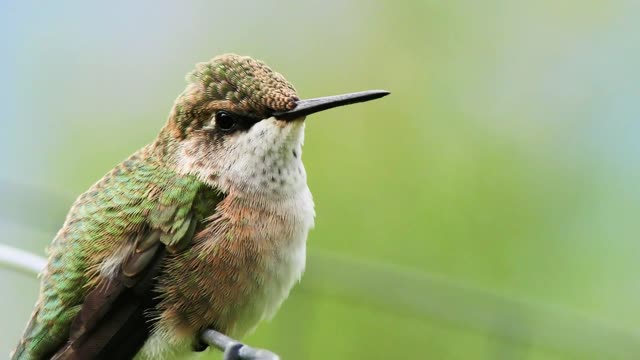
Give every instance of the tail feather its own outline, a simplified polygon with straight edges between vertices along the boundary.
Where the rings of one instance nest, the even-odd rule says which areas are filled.
[[[40,313],[43,308],[41,302],[35,304],[35,309],[31,316],[29,321],[17,346],[10,356],[11,360],[28,360],[49,359],[55,352],[58,348],[50,346],[56,342],[50,341],[52,336],[60,337],[64,339],[68,336],[68,331],[63,331],[56,334],[51,334],[51,327],[41,321],[40,317]],[[66,323],[69,324],[73,321],[73,319],[80,310],[80,306],[76,306],[68,309],[57,317],[58,324]]]

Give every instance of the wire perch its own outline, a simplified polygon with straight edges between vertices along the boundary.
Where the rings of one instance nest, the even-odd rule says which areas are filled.
[[[253,348],[212,329],[206,329],[201,335],[201,342],[218,349],[224,353],[223,360],[280,360],[279,356],[267,350],[255,348]],[[44,267],[46,263],[45,259],[37,255],[6,245],[0,244],[0,267],[6,267],[30,275],[38,275]]]
[[[279,356],[267,350],[253,348],[239,342],[221,333],[211,329],[206,329],[201,335],[201,340],[205,343],[218,349],[224,352],[224,360],[280,360]]]

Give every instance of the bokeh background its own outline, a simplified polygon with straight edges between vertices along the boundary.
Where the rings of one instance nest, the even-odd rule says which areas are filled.
[[[42,255],[74,198],[121,160],[155,137],[193,64],[229,51],[261,58],[295,84],[303,98],[375,88],[389,89],[393,95],[378,101],[315,115],[308,121],[304,158],[317,210],[316,229],[310,234],[308,272],[275,318],[244,340],[252,345],[267,348],[288,359],[640,359],[639,307],[640,201],[640,89],[639,2],[631,0],[599,1],[331,1],[251,1],[135,2],[114,1],[109,3],[0,1],[0,125],[0,241]],[[17,340],[36,300],[38,283],[32,276],[1,270],[0,275],[0,354],[7,354]],[[220,358],[212,351],[201,358]]]

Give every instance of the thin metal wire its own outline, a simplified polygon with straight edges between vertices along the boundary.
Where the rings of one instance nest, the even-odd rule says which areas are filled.
[[[280,360],[279,356],[267,350],[255,348],[253,348],[212,329],[207,329],[201,335],[201,341],[224,352],[224,360]],[[38,275],[42,270],[46,264],[46,260],[40,256],[6,245],[0,243],[0,267],[5,267],[30,275]]]
[[[215,347],[224,352],[224,360],[280,360],[279,356],[267,350],[263,349],[252,348],[233,339],[221,333],[211,329],[207,329],[200,335],[203,342]]]
[[[33,274],[37,275],[44,267],[46,263],[45,259],[39,256],[4,244],[0,244],[0,264],[4,266],[23,273],[31,275]]]

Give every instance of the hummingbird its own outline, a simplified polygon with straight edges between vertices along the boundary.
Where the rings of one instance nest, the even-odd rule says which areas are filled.
[[[335,107],[381,98],[390,92],[377,90],[301,100],[292,84],[261,61],[245,56],[225,54],[199,64],[187,76],[188,85],[175,101],[166,123],[154,141],[140,149],[109,172],[76,200],[48,249],[48,262],[42,273],[39,297],[23,335],[11,358],[16,360],[65,359],[166,359],[206,348],[199,340],[202,330],[213,329],[234,338],[240,338],[253,330],[261,320],[271,319],[302,274],[305,266],[306,239],[314,223],[314,206],[301,156],[306,116]]]

